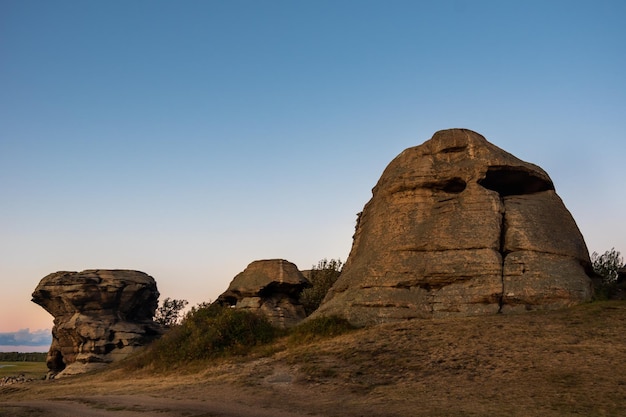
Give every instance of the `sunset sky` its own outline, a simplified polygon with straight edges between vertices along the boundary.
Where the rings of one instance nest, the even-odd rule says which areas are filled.
[[[190,305],[215,299],[252,260],[283,258],[306,270],[323,258],[347,258],[356,219],[386,165],[404,149],[429,139],[435,131],[458,126],[475,130],[497,146],[546,170],[585,237],[589,251],[626,250],[626,226],[624,221],[626,165],[626,1],[457,1],[343,0],[163,1],[155,0],[63,1],[1,0],[0,9],[0,350],[47,350],[52,317],[29,299],[42,277],[58,270],[76,271],[99,268],[142,270],[156,278],[162,297],[189,299]]]

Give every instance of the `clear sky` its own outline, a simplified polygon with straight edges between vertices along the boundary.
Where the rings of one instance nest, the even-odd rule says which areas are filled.
[[[591,251],[626,250],[625,202],[626,100],[626,1],[480,1],[321,0],[183,1],[58,1],[0,0],[0,345],[41,344],[41,331],[52,328],[52,318],[29,298],[42,276],[60,270],[76,271],[94,268],[124,268],[141,270],[156,278],[162,297],[185,298],[191,305],[215,299],[252,260],[284,257],[306,270],[323,258],[347,258],[356,219],[386,165],[405,148],[422,143],[438,130],[460,126],[475,130],[500,147],[547,170],[581,230]]]

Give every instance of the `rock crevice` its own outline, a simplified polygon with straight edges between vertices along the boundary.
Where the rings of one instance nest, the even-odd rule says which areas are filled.
[[[501,313],[504,305],[505,283],[505,267],[506,257],[509,252],[506,246],[506,233],[507,229],[506,218],[506,211],[504,208],[504,202],[501,197],[501,202],[503,209],[501,213],[500,238],[500,244],[499,251],[501,258],[501,280],[502,288],[501,292],[499,296],[498,309],[498,313]]]

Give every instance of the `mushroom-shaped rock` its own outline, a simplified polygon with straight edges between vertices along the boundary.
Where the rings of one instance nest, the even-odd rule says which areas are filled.
[[[162,327],[152,320],[158,303],[159,294],[154,278],[142,272],[127,270],[87,270],[80,272],[70,272],[62,271],[50,274],[42,279],[32,295],[32,301],[40,305],[54,317],[53,338],[47,359],[47,364],[51,376],[62,376],[86,372],[126,357],[136,349],[150,342],[162,334]]]
[[[374,189],[372,197],[358,217],[352,249],[340,277],[313,316],[334,314],[344,316],[354,324],[361,325],[405,319],[560,308],[587,300],[591,297],[590,262],[587,248],[574,220],[556,193],[549,175],[538,166],[523,161],[490,143],[478,133],[463,129],[453,129],[438,132],[422,145],[406,149],[388,165]]]
[[[244,271],[235,276],[226,291],[217,298],[217,303],[233,307],[246,309],[265,315],[274,326],[282,328],[288,328],[297,324],[307,316],[304,309],[298,299],[301,292],[304,288],[310,285],[308,281],[293,263],[280,259],[254,261],[248,265]]]

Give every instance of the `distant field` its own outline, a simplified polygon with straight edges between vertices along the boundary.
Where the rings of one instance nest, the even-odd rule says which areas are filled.
[[[45,362],[6,362],[0,361],[0,378],[7,376],[14,376],[24,374],[27,378],[40,379],[46,374],[48,370]]]

